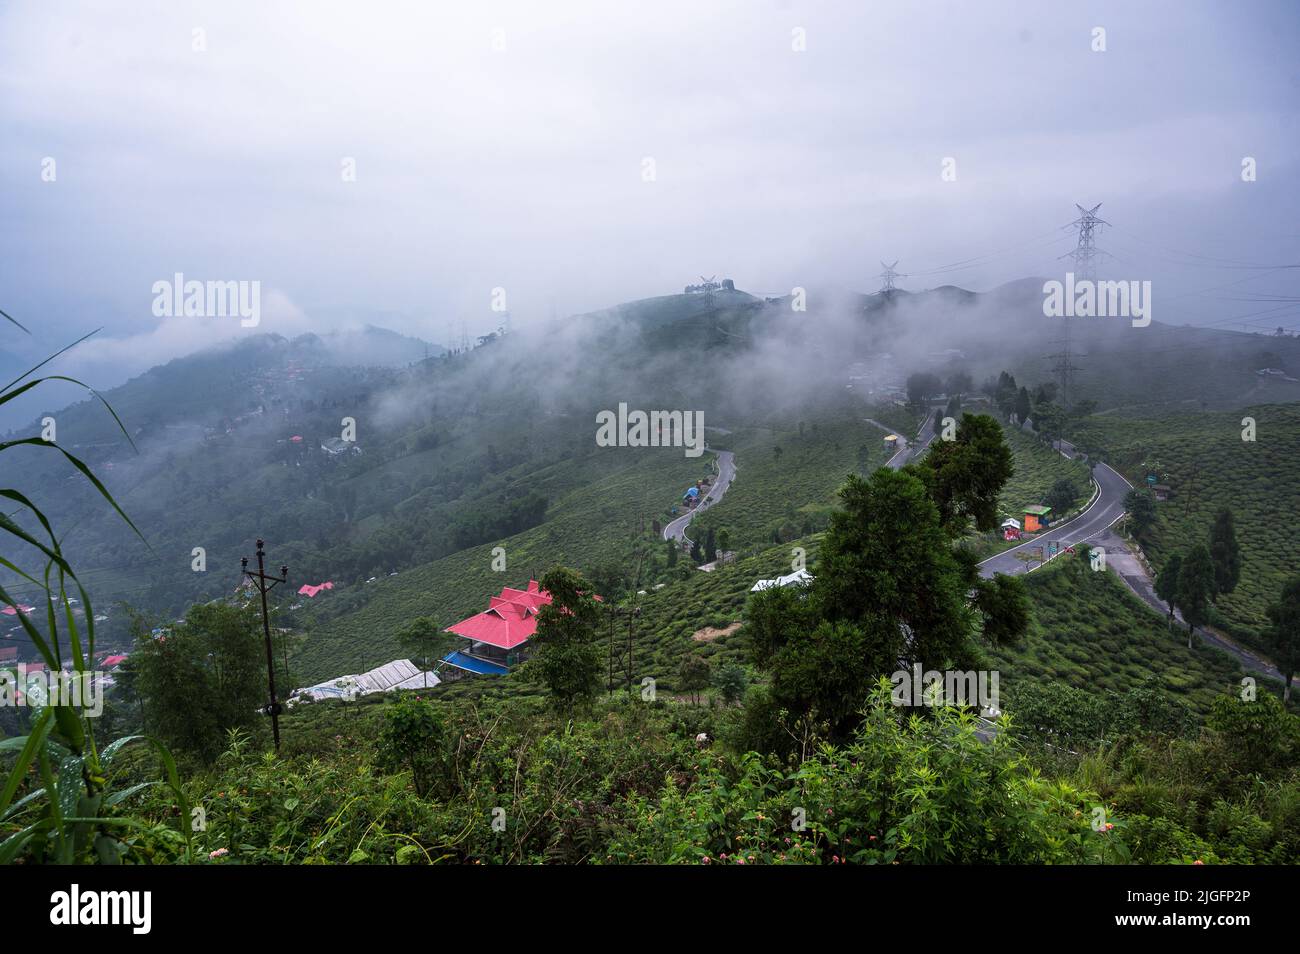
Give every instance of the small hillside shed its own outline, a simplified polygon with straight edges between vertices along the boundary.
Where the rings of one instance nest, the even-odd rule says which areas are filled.
[[[1036,532],[1050,525],[1050,514],[1052,508],[1041,505],[1035,505],[1024,508],[1024,532]]]

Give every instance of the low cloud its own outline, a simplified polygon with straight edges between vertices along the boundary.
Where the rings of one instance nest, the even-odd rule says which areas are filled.
[[[101,332],[84,345],[74,349],[58,360],[58,371],[81,379],[92,385],[101,387],[122,377],[130,377],[173,358],[212,346],[235,342],[251,335],[271,333],[291,337],[311,331],[319,331],[308,315],[280,290],[269,290],[262,293],[261,320],[257,327],[242,328],[239,316],[217,317],[169,317],[160,319],[156,327],[141,333],[119,336]]]

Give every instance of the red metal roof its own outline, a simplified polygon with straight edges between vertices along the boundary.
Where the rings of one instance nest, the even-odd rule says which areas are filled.
[[[523,644],[535,633],[537,624],[536,615],[540,608],[552,602],[552,595],[541,589],[536,580],[530,580],[526,590],[504,587],[499,595],[490,598],[489,609],[449,626],[448,631],[472,640],[508,650]],[[601,596],[595,595],[595,600],[601,600]]]
[[[538,608],[551,602],[551,596],[535,588],[537,584],[533,580],[528,590],[521,590],[508,587],[503,587],[500,595],[492,598],[491,606],[496,602],[512,602]]]
[[[551,595],[543,591],[535,580],[530,580],[527,590],[504,587],[499,595],[490,598],[489,609],[452,625],[446,630],[464,637],[507,650],[515,648],[528,640],[536,631],[536,614],[539,608],[551,602]]]

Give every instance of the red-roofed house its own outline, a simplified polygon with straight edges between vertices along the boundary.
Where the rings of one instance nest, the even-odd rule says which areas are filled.
[[[463,637],[468,642],[463,649],[452,651],[442,661],[460,672],[452,677],[465,673],[502,675],[508,673],[510,666],[522,661],[527,651],[526,644],[536,631],[538,610],[552,601],[551,595],[541,589],[536,580],[530,580],[526,589],[504,587],[499,595],[490,598],[489,609],[447,627],[447,631]]]
[[[326,590],[332,590],[334,584],[330,581],[326,581],[319,585],[311,585],[305,584],[299,588],[298,593],[307,597],[312,598],[320,592]]]
[[[105,668],[111,669],[119,665],[128,658],[126,654],[120,654],[118,655],[112,655],[105,658],[102,664]]]
[[[504,587],[499,595],[490,598],[489,609],[447,627],[447,631],[463,637],[468,642],[462,651],[454,651],[443,658],[445,663],[464,672],[479,674],[503,674],[521,658],[521,648],[536,631],[536,615],[540,607],[551,603],[551,595],[542,591],[536,580],[531,580],[526,590]]]

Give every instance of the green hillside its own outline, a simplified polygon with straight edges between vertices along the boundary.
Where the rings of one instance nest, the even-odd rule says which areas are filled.
[[[422,564],[364,586],[325,595],[285,622],[301,629],[308,637],[293,660],[294,673],[308,682],[366,668],[390,660],[400,652],[394,636],[413,616],[431,616],[443,626],[479,610],[502,585],[517,585],[557,564],[623,578],[630,585],[638,551],[646,552],[641,578],[643,588],[682,577],[712,592],[708,579],[740,581],[760,566],[771,564],[771,573],[788,572],[789,548],[779,549],[784,558],[748,561],[710,575],[693,571],[685,554],[671,573],[652,521],[667,522],[683,488],[712,470],[712,454],[691,460],[675,449],[590,449],[576,461],[568,460],[529,476],[529,486],[542,488],[552,501],[542,525]],[[731,548],[760,555],[771,549],[774,530],[789,542],[823,525],[845,476],[857,465],[860,449],[866,447],[870,469],[884,462],[879,429],[843,417],[836,411],[809,418],[800,437],[798,421],[783,430],[750,428],[710,438],[713,446],[736,450],[737,477],[723,500],[692,522],[690,535],[700,538],[711,527],[728,530]],[[507,572],[491,571],[492,547],[506,548]]]
[[[1217,510],[1228,506],[1233,512],[1243,559],[1241,580],[1234,592],[1219,598],[1218,609],[1222,624],[1233,634],[1256,644],[1267,604],[1276,599],[1284,580],[1295,564],[1288,556],[1292,549],[1293,515],[1300,512],[1300,404],[1251,406],[1236,412],[1169,414],[1147,419],[1096,415],[1081,428],[1081,438],[1105,448],[1115,466],[1136,485],[1144,484],[1146,463],[1153,463],[1174,494],[1168,502],[1157,504],[1158,519],[1148,551],[1157,569],[1172,554],[1206,538]],[[1242,419],[1250,416],[1257,422],[1257,441],[1242,441]]]
[[[1031,598],[1033,622],[1026,638],[1012,647],[990,651],[991,664],[999,670],[1003,692],[1013,700],[1017,684],[1049,685],[1060,682],[1091,691],[1110,689],[1123,693],[1155,677],[1165,692],[1203,714],[1214,697],[1237,683],[1242,673],[1234,659],[1199,643],[1190,651],[1180,634],[1170,634],[1163,619],[1135,598],[1113,575],[1084,572],[1074,560],[1067,558],[1025,577]],[[790,572],[791,546],[805,549],[810,570],[815,573],[820,534],[769,547],[710,572],[697,571],[649,590],[636,601],[642,612],[635,627],[634,683],[651,676],[661,693],[678,693],[678,669],[687,655],[700,655],[712,664],[749,662],[743,624],[746,601],[754,581]],[[376,586],[375,612],[365,609],[316,630],[294,667],[317,666],[317,655],[332,651],[321,677],[351,671],[343,661],[357,658],[360,669],[386,660],[398,651],[395,642],[376,639],[374,634],[395,632],[410,617],[452,604],[436,598],[399,601],[406,588],[425,580],[437,580],[441,593],[464,592],[469,602],[463,613],[479,610],[478,597],[500,586],[500,575],[448,560]],[[464,680],[438,689],[448,698],[540,697],[545,691],[525,667],[508,677]],[[371,634],[355,650],[378,651],[376,656],[347,655],[337,644],[347,631]],[[406,604],[406,612],[390,616],[379,608]],[[540,529],[519,536],[523,548]],[[478,562],[486,566],[489,556],[484,549]],[[461,575],[467,581],[463,590],[456,584]]]
[[[1070,479],[1080,491],[1075,505],[1085,502],[1091,494],[1088,467],[1080,461],[1068,459],[1033,435],[1028,434],[1016,427],[1003,424],[1003,437],[1012,450],[1015,470],[999,497],[1002,513],[1020,518],[1025,506],[1042,503],[1045,495],[1059,479]]]
[[[688,537],[701,540],[710,528],[728,532],[730,549],[747,552],[823,529],[839,488],[851,471],[868,472],[886,461],[881,429],[852,418],[821,417],[777,427],[745,429],[715,440],[714,445],[735,451],[736,478],[723,499],[691,522]]]
[[[1140,686],[1153,676],[1168,694],[1188,704],[1201,715],[1208,711],[1212,699],[1237,685],[1242,674],[1239,664],[1225,654],[1200,643],[1188,650],[1184,633],[1170,632],[1164,619],[1136,598],[1112,573],[1092,573],[1076,557],[1065,557],[1025,577],[1034,607],[1034,622],[1024,641],[1012,647],[990,651],[1001,673],[1003,691],[1012,706],[1018,683],[1027,682],[1043,685],[1060,682],[1093,692],[1111,689],[1121,693]]]
[[[306,682],[364,670],[401,655],[395,634],[413,617],[428,615],[444,626],[484,609],[488,598],[506,585],[518,586],[557,564],[571,565],[589,572],[608,564],[631,565],[638,541],[649,548],[653,541],[649,523],[680,495],[680,489],[707,472],[709,457],[686,458],[678,448],[597,449],[592,458],[607,460],[616,470],[560,497],[548,511],[546,522],[532,529],[463,550],[364,587],[364,604],[357,608],[347,599],[348,612],[330,619],[288,619],[308,636],[291,663]],[[505,549],[506,571],[494,572],[492,549],[498,545]],[[320,596],[319,616],[330,615],[329,601],[347,592]],[[555,477],[557,488],[572,478]]]
[[[1300,384],[1256,375],[1259,368],[1283,368],[1292,377],[1300,377],[1300,338],[1188,327],[1154,322],[1148,327],[1134,328],[1128,322],[1075,320],[1072,330],[1075,347],[1086,354],[1075,382],[1074,399],[1094,399],[1101,408],[1154,417],[1173,409],[1191,411],[1230,409],[1253,403],[1300,401]],[[1041,353],[1049,353],[1060,335],[1038,315],[1039,329],[1027,329],[1032,334],[1041,334],[1044,347],[1038,356],[1025,349],[1005,365],[1017,378],[1032,382],[1043,377]]]

